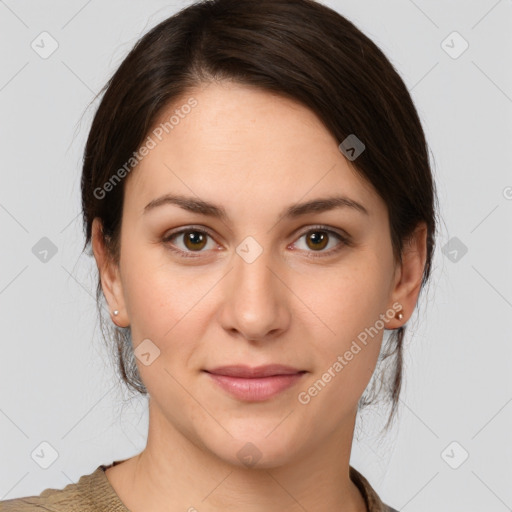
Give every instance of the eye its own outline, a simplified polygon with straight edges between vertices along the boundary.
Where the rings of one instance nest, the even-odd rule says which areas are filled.
[[[206,249],[215,250],[216,245],[211,234],[207,231],[203,229],[192,227],[187,228],[171,233],[162,239],[169,249],[184,257],[200,257],[202,252]],[[305,238],[305,249],[300,247],[298,249],[311,253],[321,253],[319,254],[309,254],[308,257],[316,257],[327,256],[337,252],[350,243],[350,238],[324,226],[316,226],[301,235],[298,240]],[[334,249],[324,250],[331,243],[333,236],[339,243],[334,246]],[[208,247],[208,238],[212,239],[212,246]],[[173,241],[181,239],[182,246]]]
[[[299,239],[305,238],[305,249],[299,247],[299,249],[309,252],[320,252],[321,254],[317,255],[312,253],[312,257],[329,255],[342,249],[344,245],[349,245],[349,238],[324,226],[317,226],[312,229],[310,229],[302,235]],[[324,250],[330,243],[333,237],[338,240],[339,244],[335,244],[334,249]]]
[[[210,234],[205,230],[191,227],[172,233],[164,238],[163,238],[162,242],[169,244],[169,248],[174,251],[185,257],[197,257],[190,253],[201,252],[207,245],[208,238],[212,238]],[[181,239],[183,243],[183,249],[179,247],[176,243],[172,242],[175,238]]]

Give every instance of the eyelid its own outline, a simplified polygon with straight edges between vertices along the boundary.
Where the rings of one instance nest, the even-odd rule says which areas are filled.
[[[347,241],[348,242],[351,238],[348,233],[341,229],[332,227],[327,225],[318,224],[316,225],[307,225],[307,229],[302,230],[302,228],[299,228],[294,235],[295,237],[299,236],[302,237],[303,235],[316,230],[319,231],[323,231],[334,234]]]
[[[298,240],[308,233],[318,231],[326,232],[330,235],[334,235],[341,242],[333,248],[327,251],[301,251],[306,253],[308,257],[317,258],[326,258],[337,253],[345,246],[352,246],[352,240],[350,235],[343,230],[325,225],[308,225],[307,229],[299,231],[298,235],[294,235],[296,240]]]
[[[210,229],[205,227],[201,225],[189,225],[179,228],[174,231],[172,231],[164,236],[164,241],[185,232],[195,231],[203,233],[209,235],[211,238],[215,239],[214,233]]]
[[[170,240],[177,236],[181,235],[187,232],[198,232],[207,235],[211,238],[217,243],[216,239],[211,230],[203,226],[190,225],[178,229],[167,234],[162,238],[162,242],[164,242],[169,249],[174,252],[181,256],[195,258],[203,256],[204,251],[184,251],[173,246],[170,242]]]
[[[350,235],[343,230],[324,225],[308,225],[305,230],[298,229],[294,234],[294,243],[308,233],[316,231],[323,231],[328,233],[337,237],[340,243],[335,248],[328,251],[305,251],[309,257],[326,257],[335,253],[343,246],[350,246],[352,243]],[[211,230],[203,226],[195,225],[190,225],[178,229],[164,236],[161,240],[167,244],[175,237],[181,235],[186,232],[199,232],[209,236],[217,243],[216,239]],[[185,257],[201,257],[204,251],[185,251],[173,247],[173,244],[169,244],[169,249]]]

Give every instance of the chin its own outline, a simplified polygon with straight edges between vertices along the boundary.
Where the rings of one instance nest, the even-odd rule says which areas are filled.
[[[293,437],[290,432],[285,429],[279,430],[274,422],[272,428],[258,428],[253,424],[250,429],[239,428],[237,432],[227,428],[234,436],[225,435],[220,439],[203,439],[205,446],[218,457],[229,464],[242,468],[253,469],[270,469],[288,464],[296,457],[300,440]]]

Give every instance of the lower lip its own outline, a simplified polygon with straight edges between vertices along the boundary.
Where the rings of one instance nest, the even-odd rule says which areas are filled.
[[[258,378],[244,378],[219,375],[206,372],[219,386],[233,396],[241,400],[248,401],[262,401],[267,400],[275,396],[294,385],[300,380],[304,373],[299,373],[287,375],[280,375]]]

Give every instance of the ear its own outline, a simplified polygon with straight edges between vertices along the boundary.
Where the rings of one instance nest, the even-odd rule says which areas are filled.
[[[422,278],[426,262],[427,246],[427,228],[426,223],[422,222],[418,224],[410,238],[405,242],[402,252],[402,263],[397,265],[391,297],[391,304],[398,303],[400,304],[403,317],[401,320],[394,318],[389,322],[388,329],[395,329],[406,323],[411,316],[415,308],[421,287]]]
[[[93,220],[92,229],[92,246],[93,252],[100,275],[102,289],[109,307],[111,318],[114,323],[120,327],[125,327],[129,326],[129,320],[126,313],[122,284],[119,267],[112,259],[109,254],[105,245],[101,220],[97,217]],[[118,316],[113,314],[113,310],[119,310]]]

